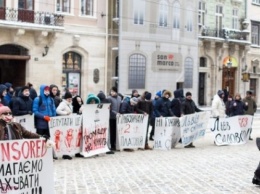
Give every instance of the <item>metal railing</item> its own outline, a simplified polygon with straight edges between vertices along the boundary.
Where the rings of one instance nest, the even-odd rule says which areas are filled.
[[[214,37],[226,39],[243,40],[247,40],[247,36],[246,33],[245,33],[241,31],[236,31],[225,29],[216,29],[204,28],[203,30],[202,28],[201,35],[203,36]]]
[[[64,16],[59,14],[55,14],[48,12],[35,12],[32,10],[17,9],[9,8],[0,8],[0,21],[2,20],[16,22],[24,22],[42,25],[53,26],[57,26],[61,27],[64,26]]]

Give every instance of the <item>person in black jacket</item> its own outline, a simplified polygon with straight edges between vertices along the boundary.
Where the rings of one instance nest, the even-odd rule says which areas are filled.
[[[244,113],[248,108],[248,104],[246,101],[245,103],[241,100],[241,96],[238,92],[235,96],[234,101],[233,100],[230,106],[230,111],[232,116],[243,115],[244,115]]]
[[[27,84],[28,88],[29,86],[30,94],[30,98],[33,100],[38,96],[36,91],[33,87],[33,84],[29,82]]]
[[[181,97],[183,96],[183,90],[177,89],[179,90],[175,90],[174,93],[174,98],[171,102],[171,110],[174,116],[179,117],[181,117],[182,113],[182,102],[184,102],[185,98]]]
[[[60,92],[58,86],[57,86],[53,84],[51,85],[50,86],[50,97],[53,98],[56,109],[57,108],[62,100],[60,96]]]
[[[82,98],[78,95],[76,95],[76,96],[72,98],[73,113],[81,114],[82,112],[82,108],[81,108],[83,104],[83,102]]]
[[[33,102],[31,98],[30,99],[30,94],[29,87],[27,86],[23,86],[25,87],[22,87],[19,93],[17,98],[16,99],[13,103],[13,115],[15,116],[19,116],[28,114],[32,114],[32,104]]]
[[[196,112],[200,112],[203,110],[201,110],[197,107],[192,99],[192,95],[191,92],[187,92],[186,94],[186,98],[184,102],[182,104],[182,114],[185,115],[192,114]],[[195,145],[194,147],[193,143],[188,144],[190,145],[185,146],[185,148],[195,148]]]
[[[14,91],[14,95],[13,96],[9,103],[9,108],[13,111],[11,112],[15,112],[13,110],[14,101],[17,99],[21,89],[23,88],[19,86],[20,87],[15,87]]]
[[[157,117],[169,117],[173,116],[173,114],[171,110],[171,101],[169,99],[172,95],[170,91],[166,90],[164,90],[162,97],[159,99],[157,101],[154,107],[155,115]]]
[[[144,100],[141,100],[137,103],[136,108],[137,113],[140,113],[146,115],[144,116],[148,116],[148,121],[146,137],[145,142],[145,148],[143,149],[147,150],[151,150],[153,148],[149,147],[148,140],[149,124],[152,117],[153,111],[153,105],[151,99],[151,95],[152,97],[151,93],[147,92],[145,95]]]

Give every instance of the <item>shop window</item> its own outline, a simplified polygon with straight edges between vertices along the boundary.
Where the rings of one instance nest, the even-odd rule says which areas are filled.
[[[81,81],[81,67],[82,59],[80,55],[75,52],[68,52],[63,55],[63,63],[62,61],[63,69],[62,67],[63,71],[62,82],[63,92],[68,91],[69,91],[74,95],[80,95]]]

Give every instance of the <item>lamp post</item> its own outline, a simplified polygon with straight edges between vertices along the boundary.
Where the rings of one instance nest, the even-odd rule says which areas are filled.
[[[232,67],[232,63],[230,59],[229,60],[227,63],[228,73],[228,86],[227,91],[230,92],[230,68]]]

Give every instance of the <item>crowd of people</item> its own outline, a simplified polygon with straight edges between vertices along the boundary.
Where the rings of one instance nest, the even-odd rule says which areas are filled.
[[[192,92],[186,92],[185,97],[183,89],[178,89],[174,91],[174,97],[169,90],[162,90],[157,92],[153,99],[150,91],[145,91],[140,95],[137,90],[132,90],[132,94],[124,96],[118,92],[116,87],[112,87],[107,97],[101,90],[97,95],[93,94],[89,94],[86,100],[86,104],[110,103],[109,132],[110,138],[110,150],[107,154],[113,154],[116,149],[116,141],[117,127],[116,118],[122,114],[133,114],[137,113],[149,116],[149,123],[147,129],[147,135],[144,150],[148,150],[152,149],[149,145],[148,139],[149,125],[153,128],[149,135],[149,140],[153,141],[155,126],[155,121],[156,117],[179,117],[201,111],[192,99]],[[84,103],[80,95],[74,96],[67,90],[62,98],[58,85],[41,85],[39,96],[30,82],[26,86],[13,88],[11,83],[0,84],[0,125],[6,128],[3,123],[7,123],[7,120],[2,118],[9,117],[8,123],[12,121],[12,114],[15,116],[30,114],[35,116],[35,126],[37,134],[32,134],[24,133],[24,138],[40,136],[50,137],[50,133],[48,123],[51,117],[62,115],[69,115],[75,113],[81,115]],[[257,107],[252,95],[252,91],[247,91],[246,96],[242,101],[241,94],[235,94],[234,99],[229,95],[227,91],[219,90],[212,100],[212,116],[216,118],[223,118],[227,116],[233,116],[247,114],[254,115]],[[9,128],[4,134],[0,129],[0,140],[16,139],[18,138],[9,134],[13,131]],[[192,148],[196,147],[191,143],[184,148]],[[64,155],[63,159],[72,159],[71,156]],[[82,157],[79,153],[77,157]],[[128,151],[134,151],[129,148]],[[251,135],[249,140],[252,140]]]

